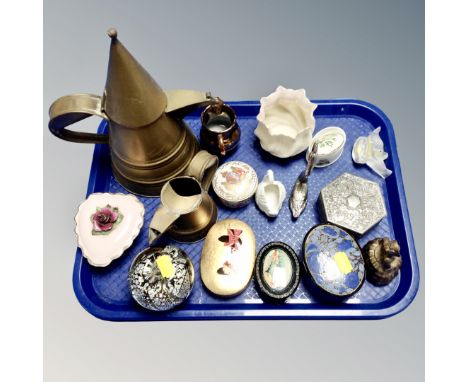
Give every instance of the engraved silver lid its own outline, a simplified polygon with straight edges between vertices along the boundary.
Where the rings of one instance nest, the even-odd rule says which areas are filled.
[[[319,199],[324,217],[326,221],[332,223],[361,235],[362,235],[378,223],[387,215],[385,204],[379,184],[361,177],[353,175],[348,173],[344,173],[322,189],[320,193]]]

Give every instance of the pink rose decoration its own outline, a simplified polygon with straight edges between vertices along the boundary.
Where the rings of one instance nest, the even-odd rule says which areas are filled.
[[[97,211],[91,217],[93,225],[93,234],[102,234],[109,233],[113,229],[114,225],[120,223],[123,216],[119,211],[117,207],[112,207],[109,205],[104,206],[106,207],[101,208],[97,208]]]

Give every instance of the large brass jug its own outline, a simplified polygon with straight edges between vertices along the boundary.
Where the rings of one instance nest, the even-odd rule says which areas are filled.
[[[108,143],[110,147],[112,170],[117,180],[128,190],[137,194],[149,196],[158,196],[164,183],[176,176],[183,174],[194,156],[199,150],[198,141],[182,120],[183,116],[197,106],[205,106],[216,101],[209,93],[187,90],[163,91],[148,73],[135,59],[117,38],[116,29],[109,29],[108,34],[111,40],[107,79],[103,96],[88,94],[73,94],[59,98],[51,106],[49,112],[50,117],[49,128],[54,135],[68,141],[86,143]],[[69,130],[65,127],[93,115],[98,116],[108,121],[108,134],[95,134]]]

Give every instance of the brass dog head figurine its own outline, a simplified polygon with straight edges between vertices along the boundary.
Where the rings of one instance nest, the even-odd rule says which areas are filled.
[[[400,254],[400,247],[397,241],[386,238],[377,238],[368,242],[363,249],[363,253],[366,266],[367,275],[369,279],[373,284],[381,286],[389,284],[397,275],[402,264],[402,260]]]

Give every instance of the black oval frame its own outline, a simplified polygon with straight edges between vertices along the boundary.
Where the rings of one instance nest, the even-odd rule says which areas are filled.
[[[255,269],[255,280],[259,291],[263,298],[264,298],[270,302],[282,302],[292,295],[297,290],[300,280],[300,268],[301,268],[299,259],[295,251],[288,245],[282,242],[276,241],[278,242],[271,242],[262,247],[258,253],[256,258]],[[263,261],[265,257],[271,250],[276,248],[282,249],[287,255],[290,260],[293,270],[291,279],[287,286],[283,290],[284,292],[279,293],[272,290],[264,281],[263,277],[261,276],[263,271]]]

